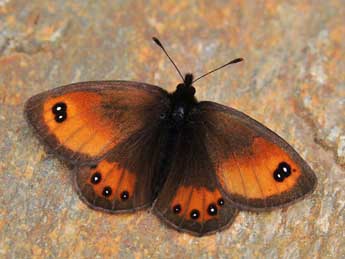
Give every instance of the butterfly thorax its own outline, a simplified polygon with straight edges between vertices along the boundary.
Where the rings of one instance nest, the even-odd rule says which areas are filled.
[[[174,122],[179,123],[180,123],[185,120],[193,106],[197,103],[197,99],[195,98],[195,94],[196,90],[195,89],[192,85],[193,79],[193,75],[191,74],[186,74],[185,78],[183,83],[177,85],[176,89],[171,95],[170,93],[171,105],[171,117]]]

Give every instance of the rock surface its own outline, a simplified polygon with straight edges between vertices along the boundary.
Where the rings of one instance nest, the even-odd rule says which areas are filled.
[[[48,1],[0,0],[0,244],[0,258],[58,257],[123,258],[345,258],[345,252],[345,72],[345,8],[344,1],[240,1],[185,1],[178,4],[173,1],[63,1]],[[167,227],[147,210],[127,215],[110,215],[92,210],[82,203],[73,189],[69,170],[63,163],[47,153],[35,137],[22,116],[24,102],[32,95],[57,86],[79,81],[119,79],[149,82],[172,91],[180,79],[165,56],[151,41],[152,35],[160,38],[182,71],[200,74],[236,57],[243,57],[245,62],[222,70],[197,83],[197,97],[201,100],[207,99],[237,108],[263,123],[283,137],[305,158],[316,173],[319,181],[316,191],[308,198],[290,207],[266,213],[241,212],[231,227],[217,234],[201,238],[179,233]]]

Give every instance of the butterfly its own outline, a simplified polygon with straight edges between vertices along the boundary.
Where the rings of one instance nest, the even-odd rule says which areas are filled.
[[[40,139],[60,158],[73,166],[74,185],[82,201],[92,208],[110,213],[126,213],[149,207],[164,222],[176,229],[197,236],[207,235],[221,230],[231,225],[240,210],[257,211],[266,211],[285,206],[300,200],[315,189],[317,179],[311,168],[289,144],[276,134],[255,120],[237,110],[209,101],[197,101],[193,84],[201,78],[227,65],[239,62],[243,59],[236,59],[195,79],[191,73],[183,76],[158,39],[153,37],[154,42],[162,49],[175,67],[183,80],[172,94],[159,87],[141,82],[119,81],[100,81],[75,83],[44,92],[30,98],[25,104],[25,116]]]

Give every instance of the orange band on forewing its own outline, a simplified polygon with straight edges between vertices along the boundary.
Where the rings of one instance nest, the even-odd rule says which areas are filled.
[[[51,134],[53,134],[59,143],[65,147],[73,151],[92,156],[100,155],[109,150],[110,148],[115,146],[119,137],[119,132],[114,126],[114,122],[105,117],[101,110],[101,96],[94,92],[74,92],[72,93],[68,93],[62,96],[54,98],[50,98],[45,102],[43,118]],[[52,112],[52,107],[58,102],[64,102],[67,106],[67,119],[61,123],[55,121],[55,116]]]
[[[228,160],[224,161],[218,169],[217,174],[224,189],[230,193],[240,195],[246,198],[263,199],[290,190],[296,185],[297,181],[301,174],[300,168],[296,165],[288,154],[280,147],[260,137],[254,139],[252,146],[242,154],[231,154]],[[291,167],[291,175],[287,177],[282,182],[278,182],[272,177],[280,162],[287,162]]]

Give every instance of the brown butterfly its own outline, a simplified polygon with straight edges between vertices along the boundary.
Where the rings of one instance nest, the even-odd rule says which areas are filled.
[[[154,213],[175,229],[199,236],[216,232],[230,225],[240,210],[265,211],[284,206],[295,202],[314,190],[317,180],[313,171],[295,150],[279,136],[258,122],[237,110],[215,103],[207,101],[198,102],[195,97],[195,88],[191,85],[201,78],[227,65],[243,61],[236,59],[194,80],[192,74],[182,75],[158,39],[153,38],[172,62],[183,80],[172,94],[159,87],[140,82],[114,81],[84,82],[64,86],[36,95],[28,100],[25,107],[26,117],[42,141],[47,145],[62,159],[74,166],[74,179],[76,190],[83,201],[92,208],[112,213],[130,212],[151,206]]]

